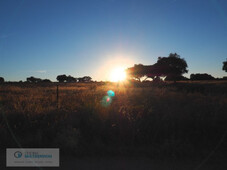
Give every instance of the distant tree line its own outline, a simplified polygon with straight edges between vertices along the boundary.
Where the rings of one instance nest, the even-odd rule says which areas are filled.
[[[65,74],[63,75],[58,75],[56,79],[58,80],[56,81],[63,82],[91,82],[92,80],[93,79],[89,76],[87,76],[76,78],[75,78],[69,75],[70,76],[66,76]]]
[[[135,64],[134,66],[127,69],[126,68],[126,72],[130,79],[134,79],[140,82],[143,77],[145,79],[142,81],[146,81],[149,77],[150,78],[154,81],[158,81],[162,80],[161,77],[162,77],[167,81],[193,80],[215,80],[213,76],[206,73],[200,73],[192,74],[190,75],[190,79],[186,77],[183,76],[184,73],[188,73],[187,67],[188,67],[187,63],[184,58],[180,58],[180,57],[181,56],[176,53],[170,53],[168,57],[158,57],[158,59],[156,63],[152,65]],[[58,75],[56,78],[58,82],[91,82],[92,80],[91,76],[86,76],[77,78],[63,74],[64,75]],[[42,82],[45,83],[49,83],[52,81],[48,79],[42,79],[31,76],[27,78],[27,82],[32,83],[38,83]],[[223,63],[222,70],[226,71],[227,73],[227,59]],[[227,80],[227,76],[222,78],[216,78],[216,80],[223,80]],[[4,83],[5,81],[3,77],[0,77],[0,83]],[[21,82],[23,81],[18,81]]]
[[[214,80],[216,79],[212,76],[206,73],[201,74],[199,73],[195,74],[191,74],[190,77],[191,80]]]
[[[36,78],[32,76],[27,78],[27,82],[32,83],[41,83],[39,82],[48,83],[52,82],[48,79],[44,79]]]
[[[90,76],[86,76],[77,78],[70,76],[72,75],[67,76],[64,74],[62,75],[58,75],[56,78],[58,82],[66,82],[70,83],[75,82],[91,82],[92,78]],[[52,81],[48,79],[44,79],[36,78],[32,76],[27,78],[27,82],[32,83],[38,83],[42,82],[49,83]]]
[[[69,75],[70,76],[66,76],[65,74],[63,75],[58,75],[56,79],[57,79],[58,82],[68,82],[66,83],[75,82],[92,82],[92,78],[89,76],[87,76],[76,78]],[[48,79],[45,79],[37,78],[33,76],[26,78],[26,82],[31,83],[51,83],[52,81]],[[3,77],[0,77],[0,83],[4,83],[5,81]],[[19,83],[22,83],[22,81],[19,81]]]

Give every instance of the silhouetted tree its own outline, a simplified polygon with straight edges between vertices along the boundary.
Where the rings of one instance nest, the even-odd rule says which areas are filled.
[[[197,73],[195,74],[191,74],[190,77],[191,80],[213,80],[216,79],[212,76],[206,73],[200,74],[201,73]]]
[[[155,64],[154,65],[155,70],[158,70],[155,72],[157,72],[162,76],[170,76],[174,81],[178,80],[176,79],[183,74],[188,72],[187,67],[188,67],[186,61],[182,58],[179,57],[181,56],[176,53],[170,53],[168,57],[159,57],[157,63]]]
[[[77,82],[77,79],[69,75],[66,79],[67,82]]]
[[[64,73],[64,75],[58,75],[56,79],[60,82],[64,82],[67,81],[67,77]]]
[[[29,77],[25,80],[28,80],[26,81],[32,83],[36,80],[33,79],[36,79],[32,76],[30,77]]]
[[[173,76],[175,77],[167,76],[165,79],[165,81],[177,81],[190,80],[188,78],[181,75],[179,76]]]
[[[51,83],[51,80],[47,79],[42,80],[43,83]]]
[[[227,59],[224,63],[223,61],[223,65],[222,69],[227,72]]]
[[[83,82],[83,78],[79,78],[81,77],[77,78],[78,82]]]
[[[27,82],[33,83],[37,83],[43,81],[39,78],[36,78],[32,76],[27,78]]]
[[[92,78],[89,76],[85,76],[81,78],[77,78],[79,82],[91,82]]]
[[[129,77],[136,79],[140,81],[142,77],[151,78],[154,80],[156,79],[158,80],[163,76],[171,78],[174,81],[178,80],[182,75],[183,74],[188,72],[187,67],[188,67],[186,61],[180,57],[177,53],[169,53],[171,54],[167,57],[159,57],[157,63],[153,64],[155,65],[150,65],[146,66],[141,64],[136,65],[136,64],[132,67],[127,69],[126,72]]]
[[[155,64],[153,65],[147,66],[146,70],[146,74],[147,78],[152,78],[153,80],[153,81],[157,79],[157,83],[159,81],[161,76],[163,76],[163,66],[162,66]]]
[[[3,77],[0,77],[0,83],[4,83],[4,81],[5,81]]]
[[[127,69],[126,70],[127,75],[131,78],[133,78],[139,81],[141,81],[141,78],[145,76],[147,73],[146,67],[147,69],[147,67],[141,64],[135,64],[134,67],[131,67]]]
[[[89,76],[84,76],[83,79],[84,82],[91,82],[92,78]]]

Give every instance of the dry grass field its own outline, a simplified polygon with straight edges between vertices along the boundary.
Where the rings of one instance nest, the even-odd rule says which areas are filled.
[[[169,83],[154,84],[150,83],[127,84],[107,83],[65,83],[59,84],[58,91],[58,103],[57,100],[57,87],[55,83],[47,84],[4,84],[0,85],[0,102],[1,106],[0,125],[0,146],[4,148],[15,147],[24,147],[40,148],[57,147],[61,149],[61,153],[67,155],[73,155],[77,157],[92,156],[142,156],[162,159],[166,158],[181,159],[186,159],[197,158],[203,159],[222,158],[227,157],[227,82],[215,81],[210,82],[178,82],[177,84]],[[108,89],[114,91],[115,97],[106,97]]]

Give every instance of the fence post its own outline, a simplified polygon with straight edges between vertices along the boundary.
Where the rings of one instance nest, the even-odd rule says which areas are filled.
[[[59,85],[57,85],[57,87],[56,94],[57,92],[56,96],[57,108],[58,110],[59,106]]]

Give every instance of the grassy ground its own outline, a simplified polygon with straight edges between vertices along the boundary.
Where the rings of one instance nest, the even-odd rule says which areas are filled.
[[[78,158],[103,156],[120,157],[147,157],[151,159],[186,160],[197,159],[208,162],[213,158],[223,160],[227,155],[227,113],[227,82],[217,81],[210,82],[180,82],[176,84],[168,83],[154,84],[150,83],[138,84],[89,83],[63,84],[59,84],[59,95],[57,103],[56,84],[6,84],[0,85],[0,101],[1,105],[0,126],[0,145],[3,149],[13,147],[30,147],[34,148],[41,147],[55,147],[60,148],[61,154],[66,156],[71,155]],[[115,96],[108,100],[106,96],[109,89],[115,91]]]

